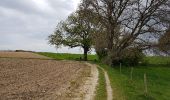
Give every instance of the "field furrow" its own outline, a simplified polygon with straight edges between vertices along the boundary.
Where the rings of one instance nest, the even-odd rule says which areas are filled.
[[[33,99],[51,99],[49,98],[55,99],[64,94],[67,89],[70,85],[72,81],[81,76],[83,78],[82,74],[85,70],[90,72],[90,68],[84,64],[79,62],[63,61],[46,60],[34,59],[28,59],[4,58],[0,58],[0,98],[1,100],[12,99],[22,100]]]

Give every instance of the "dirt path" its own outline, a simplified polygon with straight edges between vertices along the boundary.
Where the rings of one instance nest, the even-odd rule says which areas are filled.
[[[103,69],[105,77],[106,82],[107,96],[107,100],[113,100],[112,91],[112,89],[110,83],[109,77],[106,71]]]
[[[97,66],[92,64],[87,63],[85,64],[91,67],[91,75],[87,81],[86,80],[85,84],[82,89],[85,93],[84,98],[83,96],[83,100],[94,100],[96,87],[98,83],[98,73],[99,75],[98,71]]]
[[[98,84],[98,69],[97,68],[98,66],[94,64],[87,63],[85,64],[91,67],[91,77],[88,79],[87,80],[82,90],[87,92],[85,94],[85,95],[83,99],[84,100],[94,100],[96,87]],[[107,95],[107,100],[113,100],[112,92],[113,92],[111,87],[109,77],[107,73],[104,69],[100,67],[103,71],[105,76],[106,83]]]

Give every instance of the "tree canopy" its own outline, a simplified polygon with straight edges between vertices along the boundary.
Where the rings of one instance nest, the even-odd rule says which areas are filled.
[[[92,41],[91,37],[92,39],[90,32],[92,31],[89,21],[87,21],[87,19],[78,12],[74,12],[76,13],[72,13],[65,21],[62,21],[59,23],[58,24],[55,31],[52,35],[49,36],[49,43],[56,46],[57,47],[62,46],[60,45],[68,46],[72,48],[77,47],[82,47],[84,50],[84,60],[87,60],[87,54],[91,48],[92,46]]]
[[[87,53],[93,45],[94,49],[95,47],[96,52],[101,60],[103,59],[108,64],[118,63],[124,61],[129,61],[134,62],[136,59],[136,63],[140,61],[137,59],[143,56],[143,50],[150,49],[160,46],[159,44],[168,44],[165,37],[169,36],[167,31],[170,26],[170,0],[82,0],[80,5],[76,12],[70,15],[65,21],[61,21],[58,25],[54,34],[49,36],[49,42],[53,45],[59,46],[62,45],[68,46],[72,48],[74,47],[81,46],[84,50],[84,59],[87,60]],[[167,45],[162,45],[162,51],[164,46],[167,50]]]
[[[131,49],[135,48],[140,51],[145,49],[152,48],[152,46],[155,46],[155,41],[158,40],[161,35],[165,33],[169,24],[167,23],[170,19],[166,18],[165,22],[165,16],[169,16],[170,2],[169,0],[83,0],[81,5],[84,9],[85,11],[89,11],[89,13],[87,17],[91,16],[95,19],[98,24],[101,24],[103,32],[95,33],[98,34],[104,34],[105,38],[105,39],[101,41],[104,41],[106,46],[102,46],[107,48],[103,48],[103,49],[107,49],[107,54],[109,58],[107,59],[113,59],[108,63],[112,63],[116,61],[119,61],[124,58],[124,52],[125,52]],[[100,38],[96,40],[100,41]]]

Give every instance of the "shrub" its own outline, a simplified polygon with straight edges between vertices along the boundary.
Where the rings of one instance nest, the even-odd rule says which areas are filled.
[[[139,64],[139,62],[142,62],[144,57],[144,53],[143,55],[142,51],[139,50],[134,48],[130,48],[132,49],[129,49],[126,51],[121,54],[123,54],[121,60],[122,64],[126,65],[127,66],[134,66]]]
[[[135,48],[129,48],[125,50],[118,54],[113,52],[110,54],[109,54],[111,57],[108,56],[107,60],[111,60],[109,59],[113,60],[111,62],[113,66],[118,65],[120,65],[121,62],[122,65],[129,66],[134,66],[139,64],[139,62],[142,62],[144,57],[144,55],[141,50],[139,50]]]
[[[97,50],[96,52],[98,56],[99,61],[103,61],[101,60],[104,59],[107,55],[107,50],[103,49],[99,49],[101,50]]]
[[[96,52],[98,56],[99,61],[108,65],[115,66],[120,65],[121,62],[122,64],[123,65],[130,66],[134,66],[139,64],[139,62],[143,63],[147,63],[148,62],[144,62],[143,57],[144,59],[144,55],[142,51],[136,48],[130,48],[126,49],[120,52],[108,52],[107,49],[97,49]]]

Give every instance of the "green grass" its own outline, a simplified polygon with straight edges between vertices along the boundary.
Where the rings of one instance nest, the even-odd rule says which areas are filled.
[[[120,71],[119,67],[110,67],[106,65],[100,64],[100,66],[104,68],[107,71],[110,78],[112,89],[113,87],[113,96],[118,100],[169,100],[170,94],[170,66],[165,66],[167,65],[161,66],[159,64],[160,62],[164,62],[160,60],[162,60],[162,58],[157,58],[157,62],[152,63],[151,65],[145,66],[138,66],[134,67],[133,76],[133,80],[130,80],[130,76],[131,68],[129,67],[122,67],[122,73],[120,73]],[[147,75],[148,95],[146,96],[145,97],[144,90],[144,73],[148,74]],[[149,59],[153,60],[154,59],[148,58]],[[161,63],[164,64],[166,63]],[[155,59],[154,61],[156,61]]]
[[[56,53],[42,52],[37,53],[45,56],[50,57],[57,60],[80,60],[80,56],[83,60],[83,54],[75,54],[61,53]],[[92,61],[97,60],[97,56],[95,55],[88,55],[88,60]]]
[[[148,60],[148,61],[150,64],[163,65],[169,64],[170,66],[170,57],[166,57],[154,56],[150,56],[152,57],[147,57],[144,59]]]
[[[104,73],[102,69],[100,68],[98,68],[99,72],[99,77],[98,84],[95,97],[95,100],[106,100],[107,96],[106,86]]]

